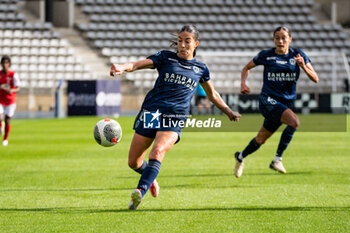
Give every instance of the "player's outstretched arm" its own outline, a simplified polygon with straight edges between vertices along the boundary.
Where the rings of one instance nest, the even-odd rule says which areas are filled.
[[[142,60],[135,62],[129,62],[121,65],[117,64],[114,64],[111,66],[110,73],[111,76],[119,75],[126,71],[127,72],[133,72],[133,71],[141,69],[154,68],[154,65],[152,60],[150,59],[144,59],[146,60]]]
[[[245,65],[241,72],[241,88],[240,92],[243,94],[248,94],[250,93],[250,89],[246,84],[246,80],[250,72],[250,69],[254,68],[256,66],[253,61],[252,59],[246,66]]]
[[[309,78],[311,80],[316,83],[320,82],[318,76],[316,72],[312,66],[310,62],[306,64],[305,63],[304,58],[299,54],[297,54],[297,55],[294,59],[297,63],[305,72]]]
[[[210,80],[209,81],[201,83],[200,85],[201,85],[206,93],[209,100],[217,107],[228,116],[230,120],[239,121],[239,120],[241,117],[241,115],[237,112],[232,111],[223,100],[220,95],[215,89]]]

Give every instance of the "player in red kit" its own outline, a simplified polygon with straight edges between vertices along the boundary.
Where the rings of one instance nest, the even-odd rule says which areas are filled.
[[[2,69],[0,72],[0,128],[3,129],[3,120],[5,120],[4,135],[2,145],[7,147],[8,143],[8,138],[11,126],[10,121],[14,115],[16,107],[16,94],[20,89],[20,81],[17,75],[14,71],[9,70],[11,64],[11,60],[9,56],[3,56],[1,59],[1,63]],[[0,130],[0,133],[2,133],[2,130]]]

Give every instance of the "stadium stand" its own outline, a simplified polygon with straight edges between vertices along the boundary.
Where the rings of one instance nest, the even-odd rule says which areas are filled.
[[[220,91],[225,92],[239,91],[239,85],[240,71],[245,63],[259,50],[273,47],[272,32],[276,26],[285,25],[291,29],[293,38],[292,47],[299,47],[313,55],[311,58],[315,68],[319,70],[321,80],[320,85],[317,86],[308,81],[304,75],[298,85],[300,90],[320,92],[340,91],[344,80],[349,74],[346,68],[350,59],[350,42],[347,35],[339,24],[318,24],[312,13],[313,1],[307,0],[211,0],[75,0],[77,4],[89,19],[90,22],[75,25],[86,39],[90,41],[91,46],[100,50],[103,55],[109,57],[112,63],[121,63],[127,61],[141,59],[160,50],[169,48],[171,35],[183,25],[188,23],[195,24],[200,31],[200,48],[198,52],[200,58],[207,62],[211,70],[213,80]],[[151,87],[155,78],[151,73],[146,71],[141,74],[128,74],[127,77],[131,80],[136,80],[135,84],[147,88]],[[261,77],[257,75],[250,78],[253,92],[259,92],[261,85]],[[337,79],[335,87],[330,84],[330,78],[334,72],[336,69]],[[223,62],[223,58],[221,54],[225,54],[227,62]],[[335,59],[323,59],[318,56],[330,57]],[[250,54],[246,58],[244,54]]]
[[[174,34],[181,26],[188,23],[194,24],[200,29],[200,45],[197,57],[207,63],[211,71],[213,81],[220,92],[239,92],[240,71],[245,63],[260,50],[273,47],[272,30],[277,26],[282,24],[291,28],[293,38],[292,47],[300,47],[310,55],[313,63],[321,78],[320,84],[315,85],[302,76],[298,86],[300,91],[327,92],[341,91],[344,79],[349,78],[350,44],[349,37],[338,24],[318,24],[312,13],[314,2],[310,0],[122,0],[75,0],[76,5],[89,21],[75,24],[75,28],[85,40],[89,42],[91,49],[108,58],[112,64],[141,59],[162,49],[168,49]],[[20,75],[25,87],[32,86],[53,88],[58,80],[85,79],[97,79],[85,64],[73,54],[72,45],[57,32],[51,23],[34,23],[27,21],[18,8],[19,0],[0,0],[0,54],[9,54],[13,59],[13,67]],[[135,89],[145,91],[152,87],[155,76],[153,70],[125,74],[128,80],[136,85]],[[261,72],[254,74],[249,79],[253,92],[259,92],[261,85]]]
[[[24,15],[18,12],[18,0],[0,0],[0,55],[8,54],[12,59],[12,69],[19,73],[22,82],[22,86],[25,88],[30,86],[42,88],[56,88],[58,80],[79,79],[89,79],[96,78],[89,74],[89,69],[84,65],[77,58],[73,56],[73,52],[67,41],[60,38],[60,34],[52,30],[53,26],[51,23],[36,23],[26,22]]]

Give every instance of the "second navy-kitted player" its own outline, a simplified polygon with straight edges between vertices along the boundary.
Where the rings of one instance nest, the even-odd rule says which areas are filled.
[[[296,85],[302,68],[309,78],[309,79],[317,83],[319,79],[311,64],[310,60],[301,49],[290,48],[289,45],[292,40],[291,34],[288,28],[284,27],[279,27],[274,30],[273,34],[274,42],[276,47],[268,50],[264,50],[260,52],[243,68],[241,76],[241,94],[249,94],[250,90],[246,83],[247,77],[251,69],[259,65],[264,65],[263,80],[263,85],[261,93],[259,96],[259,110],[264,118],[264,123],[256,137],[254,137],[242,152],[235,152],[235,158],[236,162],[235,166],[234,173],[237,178],[241,176],[243,172],[244,164],[243,160],[250,154],[256,151],[283,123],[287,125],[283,132],[274,158],[270,164],[270,168],[281,173],[287,173],[282,163],[282,156],[292,138],[300,123],[298,118],[291,108],[296,97]]]

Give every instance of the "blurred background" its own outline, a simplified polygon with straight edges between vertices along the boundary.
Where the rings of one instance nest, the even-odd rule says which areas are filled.
[[[200,42],[197,57],[209,66],[213,84],[231,107],[243,112],[257,112],[257,97],[262,85],[262,67],[256,67],[247,79],[254,95],[246,96],[239,95],[240,85],[240,73],[244,65],[261,50],[274,47],[272,33],[277,26],[284,25],[291,29],[293,40],[291,47],[301,48],[311,59],[320,79],[318,85],[310,81],[303,72],[298,83],[298,98],[295,104],[299,112],[308,113],[317,111],[332,112],[336,107],[350,113],[349,81],[350,77],[350,2],[346,0],[327,1],[323,0],[26,0],[0,0],[0,55],[9,55],[12,59],[12,70],[18,73],[23,87],[18,95],[16,117],[21,118],[56,117],[64,117],[72,115],[111,115],[115,116],[133,114],[138,111],[145,95],[152,87],[158,73],[153,70],[145,70],[124,74],[119,79],[112,79],[108,76],[111,63],[121,63],[143,59],[159,50],[168,49],[176,31],[186,24],[195,24],[200,32]],[[192,112],[196,112],[194,100]]]

